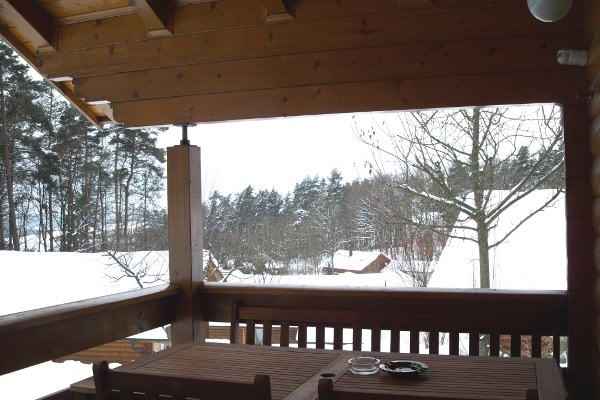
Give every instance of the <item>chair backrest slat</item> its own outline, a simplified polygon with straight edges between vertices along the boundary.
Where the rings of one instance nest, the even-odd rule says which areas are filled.
[[[268,375],[256,375],[253,382],[247,382],[213,379],[196,379],[179,376],[163,375],[116,370],[110,370],[106,361],[94,363],[93,369],[97,396],[97,400],[109,400],[113,390],[118,390],[121,394],[136,393],[142,393],[150,395],[145,397],[157,399],[159,395],[169,396],[173,399],[200,398],[217,398],[223,400],[271,400],[270,380]]]

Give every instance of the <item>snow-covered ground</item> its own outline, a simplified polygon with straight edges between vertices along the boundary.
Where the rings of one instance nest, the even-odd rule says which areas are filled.
[[[512,289],[565,290],[567,286],[566,227],[564,195],[561,195],[553,206],[537,214],[527,221],[502,244],[490,251],[490,267],[491,287],[495,289]],[[479,287],[478,250],[477,244],[471,241],[458,239],[450,239],[439,260],[429,283],[429,287],[457,288],[468,288]],[[511,207],[503,214],[495,229],[490,232],[490,243],[503,237],[517,222],[522,220],[531,210],[537,208],[549,194],[548,189],[534,192]],[[463,229],[455,229],[453,234],[458,237],[469,233]],[[461,215],[459,220],[465,217]]]
[[[113,261],[100,254],[68,253],[42,253],[1,251],[0,256],[0,315],[8,314],[131,290],[137,287],[133,279],[125,278],[115,282],[109,275],[115,275]],[[494,288],[520,289],[566,289],[566,228],[563,196],[554,206],[537,215],[515,232],[508,241],[492,252],[493,271],[492,278]],[[6,375],[0,376],[0,399],[32,400],[65,388],[71,383],[91,376],[91,366],[70,361],[61,364],[48,362]],[[431,287],[469,288],[478,286],[477,257],[477,245],[465,240],[451,239],[443,252],[430,282]],[[257,283],[286,284],[305,286],[404,286],[402,277],[389,268],[378,274],[302,275],[282,276],[252,276],[235,272],[229,280]],[[502,220],[491,236],[499,237],[524,213],[534,207],[544,193],[536,193],[504,214]],[[408,333],[401,336],[401,352],[408,351]],[[370,333],[366,330],[363,335],[365,350],[370,349]],[[169,259],[165,252],[157,252],[150,255],[161,261]],[[390,332],[382,332],[382,345],[389,342],[385,336]],[[350,333],[344,332],[344,342],[351,342]],[[440,353],[447,352],[447,342],[440,346]],[[135,257],[149,257],[148,253],[142,252]],[[329,329],[326,333],[326,341],[332,333]],[[422,351],[427,352],[422,343]]]

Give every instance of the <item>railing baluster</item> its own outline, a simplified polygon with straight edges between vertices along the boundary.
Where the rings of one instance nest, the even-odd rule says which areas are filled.
[[[288,322],[281,322],[280,333],[280,340],[279,342],[281,347],[289,347],[289,333],[290,323]]]
[[[378,326],[373,326],[371,329],[371,351],[380,351],[381,349],[381,328]]]
[[[334,349],[341,350],[343,347],[343,325],[341,324],[336,324],[334,327],[334,344],[333,342]]]
[[[553,357],[560,365],[560,351],[561,353],[560,344],[560,335],[559,335],[555,333],[553,336]]]
[[[325,324],[323,323],[317,323],[315,328],[316,330],[316,348],[319,349],[324,349],[325,347]]]
[[[500,354],[500,334],[498,330],[492,330],[490,333],[490,356],[499,356]]]
[[[521,357],[521,336],[519,332],[515,332],[511,333],[511,357]]]
[[[239,331],[238,308],[238,303],[234,301],[232,304],[231,309],[231,314],[230,337],[230,343],[239,343]]]
[[[469,355],[476,356],[480,355],[479,354],[479,333],[480,332],[471,330],[470,332],[469,330]]]
[[[390,351],[392,352],[399,353],[400,351],[400,328],[397,326],[395,326],[391,328],[390,342]]]
[[[306,348],[307,346],[307,324],[304,322],[300,322],[298,325],[298,347],[301,348]]]
[[[531,356],[537,358],[541,358],[542,356],[542,335],[537,333],[532,333],[531,338]]]
[[[353,350],[356,351],[361,351],[362,349],[362,327],[359,325],[353,325]]]
[[[439,354],[439,331],[430,331],[429,334],[429,353],[432,354]]]
[[[419,352],[420,331],[416,328],[415,327],[411,327],[410,332],[410,353],[414,353],[418,354]]]
[[[247,321],[247,329],[246,340],[246,344],[249,344],[254,345],[255,343],[255,321]]]
[[[264,321],[263,324],[263,345],[267,346],[271,346],[272,344],[272,321]]]
[[[459,355],[460,338],[460,334],[459,332],[455,330],[451,330],[449,333],[449,354],[452,355]]]

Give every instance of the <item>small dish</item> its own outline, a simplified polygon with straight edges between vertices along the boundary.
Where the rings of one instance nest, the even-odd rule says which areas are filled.
[[[397,360],[378,365],[380,369],[385,372],[394,377],[403,378],[413,378],[417,376],[422,373],[426,372],[428,368],[427,364],[421,362],[406,360]]]
[[[368,375],[377,373],[379,369],[380,364],[380,360],[376,358],[365,356],[358,356],[360,357],[353,358],[348,361],[350,365],[350,371],[355,374],[362,375]]]

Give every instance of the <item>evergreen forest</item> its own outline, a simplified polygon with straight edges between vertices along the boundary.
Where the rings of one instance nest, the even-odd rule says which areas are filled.
[[[31,76],[27,67],[9,47],[0,42],[0,144],[2,151],[0,166],[0,250],[31,251],[125,252],[167,250],[167,211],[160,201],[165,191],[165,150],[157,147],[157,137],[162,131],[155,129],[128,130],[116,125],[98,130],[61,98],[51,86]],[[215,191],[203,199],[204,221],[204,247],[224,267],[254,274],[320,274],[333,272],[333,254],[338,250],[377,250],[405,263],[403,269],[425,268],[438,258],[458,215],[452,210],[397,189],[388,183],[420,179],[424,188],[430,180],[426,175],[415,173],[406,176],[374,174],[366,179],[347,182],[335,168],[326,176],[307,176],[289,193],[253,188],[251,184],[239,193],[226,194]],[[536,153],[523,146],[501,165],[489,190],[509,189],[530,173],[531,165],[539,164]],[[457,165],[444,171],[444,180],[455,183],[458,191],[469,172]],[[561,179],[546,179],[538,188],[562,188],[564,171],[560,171]],[[563,164],[562,142],[552,154],[554,164]],[[447,196],[468,196],[467,191]],[[426,278],[414,285],[426,286]]]

